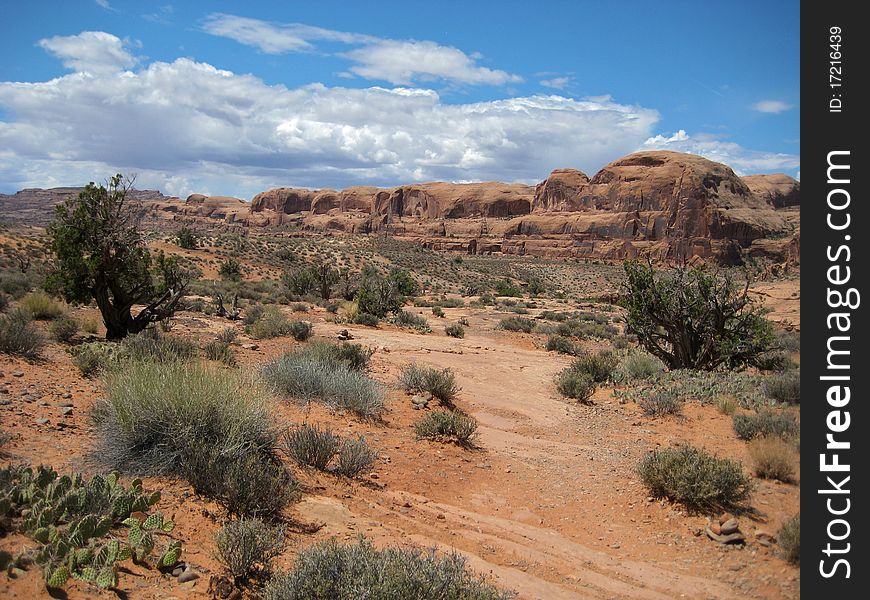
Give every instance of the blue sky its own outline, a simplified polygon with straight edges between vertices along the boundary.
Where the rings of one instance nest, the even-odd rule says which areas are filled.
[[[692,152],[729,164],[739,173],[782,172],[799,177],[799,2],[790,2],[382,2],[136,2],[82,0],[78,2],[4,3],[0,40],[0,193],[27,187],[80,184],[119,171],[138,174],[138,185],[182,196],[194,192],[248,197],[274,186],[335,187],[396,184],[428,180],[490,180],[536,182],[554,168],[575,167],[591,175],[608,162],[635,150],[664,149]]]

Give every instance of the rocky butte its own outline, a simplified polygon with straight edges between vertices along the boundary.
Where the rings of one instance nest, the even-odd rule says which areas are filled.
[[[577,257],[621,259],[647,254],[658,260],[696,257],[730,263],[745,255],[785,262],[799,261],[799,182],[783,174],[738,177],[731,168],[696,155],[662,151],[632,153],[607,165],[592,177],[573,169],[557,169],[536,186],[491,182],[458,184],[441,182],[404,185],[392,188],[352,187],[343,190],[279,188],[259,193],[249,202],[237,198],[194,194],[183,201],[156,194],[147,204],[150,217],[165,227],[170,223],[233,230],[252,228],[357,234],[383,233],[439,250],[476,254],[496,253],[550,257]]]

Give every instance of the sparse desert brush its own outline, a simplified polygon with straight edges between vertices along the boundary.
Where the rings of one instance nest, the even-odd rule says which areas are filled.
[[[226,327],[216,334],[215,339],[218,341],[228,345],[233,343],[237,339],[238,335],[238,331],[233,327]]]
[[[534,320],[523,317],[507,317],[509,318],[502,319],[497,326],[498,329],[517,332],[530,333],[535,329],[536,324]]]
[[[86,318],[81,321],[81,327],[84,332],[89,334],[96,335],[99,330],[100,323],[97,319],[91,318]]]
[[[270,305],[264,311],[260,318],[247,327],[248,332],[254,339],[269,339],[286,335],[292,331],[294,322],[282,312],[278,306]]]
[[[455,323],[454,324],[450,324],[445,327],[445,334],[450,337],[459,338],[465,338],[465,329],[461,324]]]
[[[748,450],[751,457],[754,471],[757,476],[766,479],[774,479],[784,482],[791,482],[794,476],[795,452],[793,445],[778,437],[758,437],[750,441],[748,445]]]
[[[764,386],[765,394],[770,398],[781,402],[785,402],[791,404],[800,404],[800,370],[789,370],[781,374],[769,376],[765,381]]]
[[[799,514],[784,522],[777,535],[777,539],[784,559],[793,564],[800,564],[800,514]]]
[[[339,450],[341,440],[328,429],[322,429],[316,425],[311,425],[306,423],[288,429],[282,437],[283,447],[288,456],[300,465],[313,467],[318,470],[325,471],[329,463]]]
[[[763,437],[778,436],[786,439],[797,436],[799,432],[799,427],[794,416],[786,411],[779,411],[772,409],[762,409],[755,413],[742,413],[734,414],[732,420],[734,430],[738,438],[745,440],[750,440],[757,437]]]
[[[136,334],[127,336],[120,343],[118,352],[119,358],[137,361],[154,361],[160,363],[167,363],[190,360],[196,357],[199,349],[194,341],[174,335],[159,334],[157,329],[151,328]]]
[[[774,346],[788,352],[796,353],[800,352],[800,332],[790,331],[777,331],[774,336]]]
[[[568,369],[581,373],[585,373],[589,375],[594,383],[603,383],[610,379],[618,363],[617,357],[611,352],[606,351],[602,351],[594,354],[589,352],[579,352]]]
[[[685,506],[690,510],[699,512],[734,509],[746,501],[750,496],[753,486],[751,478],[745,474],[739,462],[715,457],[700,449],[690,446],[677,447],[653,451],[643,458],[638,466],[638,473],[654,497],[666,497]]]
[[[316,600],[366,598],[433,600],[507,600],[515,595],[511,593],[499,590],[467,569],[464,557],[456,552],[440,556],[434,549],[400,548],[375,549],[371,543],[361,538],[353,545],[341,545],[333,538],[301,550],[292,569],[273,577],[263,590],[263,600]]]
[[[577,352],[577,348],[573,340],[564,336],[556,335],[550,335],[547,340],[545,347],[547,351],[555,351],[562,354],[573,355]]]
[[[50,333],[53,339],[60,342],[68,342],[73,339],[78,332],[79,328],[79,324],[77,320],[71,317],[65,316],[53,321],[49,328]]]
[[[43,333],[33,324],[31,314],[28,310],[14,309],[5,314],[0,315],[0,352],[25,358],[34,359],[39,357],[45,344]]]
[[[236,366],[236,356],[230,344],[219,339],[208,341],[203,347],[203,354],[207,359],[220,362],[228,366],[232,367]]]
[[[597,387],[594,380],[590,374],[586,372],[573,369],[569,366],[561,371],[556,378],[556,386],[558,391],[562,396],[576,400],[582,403],[588,403],[590,398],[594,393]]]
[[[636,381],[651,380],[658,376],[664,372],[664,364],[657,358],[641,350],[636,350],[630,352],[621,359],[613,374],[613,378],[616,382],[624,384]]]
[[[244,518],[226,523],[215,535],[215,544],[219,560],[238,584],[253,578],[264,579],[272,572],[272,560],[280,554],[285,544],[286,531],[283,526],[273,525],[256,518]]]
[[[758,369],[765,371],[780,372],[788,371],[794,369],[798,366],[791,358],[788,353],[781,350],[773,350],[763,354],[758,357],[757,364]]]
[[[431,310],[433,315],[440,318],[444,318],[445,314],[441,306],[436,305],[431,308]]]
[[[724,394],[717,397],[714,401],[714,405],[721,414],[728,416],[733,416],[739,406],[739,401],[731,395]]]
[[[82,344],[71,349],[72,361],[84,377],[92,377],[98,374],[108,367],[111,362],[117,359],[116,345],[106,342],[89,342],[91,343]]]
[[[452,441],[461,446],[467,446],[471,444],[478,427],[476,419],[457,410],[451,411],[435,411],[427,414],[414,424],[417,439],[427,439]]]
[[[361,312],[356,312],[353,316],[349,318],[349,322],[355,324],[367,326],[372,327],[377,327],[379,323],[379,318],[376,316],[369,313]]]
[[[770,400],[763,395],[762,377],[744,372],[722,371],[693,371],[686,369],[680,369],[665,372],[650,380],[636,380],[629,388],[613,391],[616,397],[629,401],[636,401],[645,396],[661,391],[668,391],[685,401],[692,401],[707,405],[722,395],[728,395],[737,399],[741,407],[750,408],[770,405]]]
[[[398,310],[390,322],[402,327],[408,327],[424,333],[432,332],[425,318],[421,315],[416,314],[406,310]]]
[[[313,326],[311,323],[304,321],[291,321],[289,328],[289,334],[297,341],[305,341],[309,339],[313,333]]]
[[[279,394],[307,402],[313,400],[326,403],[341,409],[350,411],[363,418],[379,419],[384,409],[384,391],[381,385],[366,376],[358,370],[349,366],[345,361],[331,358],[320,349],[311,351],[307,348],[286,354],[265,364],[261,371],[265,381],[272,385]]]
[[[333,469],[335,473],[349,478],[353,478],[365,471],[370,470],[374,464],[377,454],[368,444],[365,438],[361,436],[355,440],[344,440],[339,451],[336,459],[336,463]]]
[[[125,368],[108,372],[105,381],[105,397],[96,402],[92,411],[98,441],[91,456],[99,463],[125,473],[178,476],[187,479],[198,493],[214,498],[233,514],[273,516],[290,498],[296,484],[281,465],[274,452],[277,434],[269,407],[271,399],[267,391],[237,371],[217,369],[194,363],[134,361],[125,364]]]
[[[248,326],[252,325],[265,315],[266,309],[262,304],[255,304],[245,309],[242,318],[243,323]]]
[[[313,340],[305,350],[306,356],[314,360],[329,364],[342,364],[355,371],[364,371],[369,365],[373,350],[360,345],[347,342],[334,343],[323,340]]]
[[[29,294],[20,300],[20,307],[30,312],[34,319],[39,320],[50,320],[57,319],[66,313],[65,308],[63,304],[54,299],[44,292],[40,291],[36,291]]]
[[[640,399],[638,403],[644,414],[650,417],[660,417],[672,415],[680,415],[682,412],[682,402],[672,394],[665,392],[660,392],[652,396]]]
[[[291,310],[294,312],[301,312],[306,313],[310,311],[309,305],[301,302],[298,302],[291,305]]]
[[[407,393],[428,392],[442,404],[451,406],[460,389],[456,381],[454,373],[449,369],[438,369],[433,367],[423,366],[414,363],[404,367],[399,376],[399,384]]]

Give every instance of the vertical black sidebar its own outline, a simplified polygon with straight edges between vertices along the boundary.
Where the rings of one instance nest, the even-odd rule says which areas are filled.
[[[870,23],[859,17],[860,3],[833,2],[802,2],[801,7],[801,252],[801,531],[801,583],[802,597],[839,599],[866,598],[870,587],[870,532],[867,528],[870,445],[870,412],[867,407],[870,384],[870,339],[867,334],[867,312],[870,307],[870,292],[866,284],[870,267],[870,217],[867,213],[868,148],[867,125],[870,102],[865,88],[870,66]]]

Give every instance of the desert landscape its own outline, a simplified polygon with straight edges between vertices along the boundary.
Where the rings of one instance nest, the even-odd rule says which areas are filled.
[[[363,580],[352,568],[370,568],[380,582],[440,582],[441,596],[382,589],[371,597],[582,599],[799,598],[800,183],[786,175],[737,176],[730,167],[693,155],[649,150],[617,159],[590,177],[575,169],[557,169],[537,185],[428,183],[387,188],[269,189],[249,199],[194,194],[184,199],[118,186],[27,190],[1,197],[0,434],[3,471],[0,475],[0,597],[213,598],[363,597],[362,587],[335,596],[325,581]],[[97,206],[123,198],[131,218],[116,226],[118,261],[151,261],[127,274],[147,281],[150,294],[129,297],[133,317],[146,311],[152,317],[107,328],[102,304],[73,298],[81,269],[91,269],[86,236],[75,237],[73,209],[87,197]],[[697,327],[703,347],[684,353],[667,333]],[[80,487],[108,501],[70,501]],[[674,297],[698,303],[695,288],[706,301],[677,310]]]

